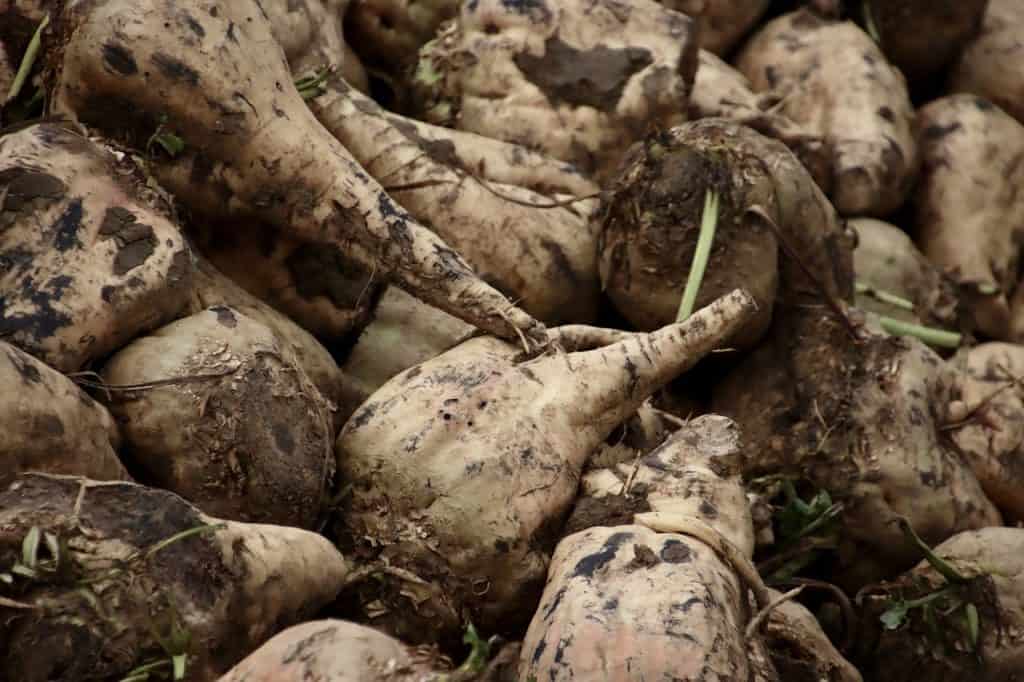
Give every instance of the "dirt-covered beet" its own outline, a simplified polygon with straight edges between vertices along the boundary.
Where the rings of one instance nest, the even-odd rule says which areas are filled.
[[[558,530],[572,504],[583,465],[590,453],[652,393],[729,339],[754,313],[754,302],[745,292],[735,292],[698,311],[686,321],[589,351],[553,354],[517,363],[514,345],[489,337],[473,339],[434,359],[401,373],[378,390],[349,420],[335,445],[342,485],[351,485],[342,538],[358,553],[413,572],[416,580],[384,577],[363,603],[371,604],[370,621],[412,641],[430,640],[457,631],[464,608],[484,631],[511,631],[531,618]]]
[[[916,557],[916,549],[907,543],[895,520],[900,516],[907,518],[917,533],[929,543],[937,543],[960,531],[1001,524],[1001,515],[982,490],[974,473],[941,429],[947,422],[947,407],[955,395],[956,370],[917,339],[886,336],[872,317],[852,330],[836,318],[809,309],[780,319],[768,339],[715,388],[713,411],[735,418],[745,435],[744,467],[748,475],[783,472],[808,479],[843,504],[842,536],[832,579],[852,589],[906,569]]]
[[[1024,180],[1024,126],[989,101],[973,95],[962,94],[936,99],[918,111],[917,135],[923,161],[922,176],[913,197],[916,242],[925,256],[960,286],[965,308],[970,315],[973,327],[988,337],[1001,340],[1009,339],[1011,325],[1009,303],[1017,283],[1020,248],[1024,240],[1024,196],[1018,191]]]
[[[758,340],[770,322],[776,297],[792,305],[813,289],[823,287],[832,296],[845,300],[852,295],[852,260],[849,241],[834,209],[795,156],[783,144],[737,122],[719,118],[708,118],[684,124],[646,140],[643,147],[633,148],[613,186],[611,197],[604,202],[599,250],[603,286],[621,314],[640,329],[656,328],[675,319],[696,245],[707,190],[720,194],[719,223],[698,298],[698,305],[738,286],[746,287],[758,302],[759,313],[735,343],[750,345]],[[805,268],[818,275],[819,282],[809,281]]]
[[[963,352],[964,373],[959,377],[957,401],[950,404],[947,429],[954,442],[974,470],[985,492],[1010,520],[1024,520],[1024,446],[1024,392],[1017,381],[1024,371],[1024,345],[990,341]]]
[[[864,658],[866,671],[873,679],[900,682],[923,680],[939,682],[1007,682],[1017,679],[1024,667],[1024,529],[1017,527],[991,527],[959,533],[933,549],[934,553],[964,580],[951,582],[925,560],[893,582],[873,591],[867,613],[882,613],[902,602],[931,601],[930,618],[922,607],[909,609],[896,628],[883,630],[879,646]],[[967,614],[972,607],[975,613],[973,618]]]
[[[205,515],[173,493],[129,483],[97,482],[81,478],[26,473],[0,494],[0,570],[7,571],[17,562],[25,563],[24,540],[35,528],[42,538],[35,554],[35,577],[18,576],[13,583],[0,585],[0,594],[28,608],[6,608],[0,627],[0,671],[5,679],[23,682],[65,682],[122,679],[135,667],[168,661],[172,655],[186,655],[187,680],[210,682],[280,629],[311,616],[335,597],[349,571],[346,561],[325,538],[302,529],[222,521]]]
[[[589,220],[597,205],[597,186],[584,180],[580,173],[563,162],[543,158],[517,145],[505,144],[506,149],[483,150],[472,167],[459,155],[459,148],[482,147],[480,136],[424,124],[387,112],[367,97],[337,80],[309,104],[319,120],[413,217],[428,226],[467,259],[479,276],[515,301],[527,312],[548,324],[591,323],[596,318],[600,289],[595,252],[596,236]],[[520,159],[523,180],[513,183],[502,180],[504,159]]]
[[[189,250],[178,228],[145,185],[145,178],[128,157],[120,158],[69,128],[47,123],[29,126],[0,138],[0,336],[63,372],[71,372],[117,349],[137,335],[172,319],[188,302],[192,272]]]
[[[739,432],[729,419],[706,415],[686,424],[663,445],[634,465],[619,466],[623,483],[632,482],[654,511],[638,513],[616,525],[583,530],[561,540],[552,559],[543,598],[523,641],[521,676],[565,681],[579,677],[619,681],[657,679],[697,679],[702,675],[715,679],[777,679],[756,632],[750,640],[743,630],[754,614],[746,595],[751,577],[763,588],[751,563],[753,530],[746,498],[738,477]]]
[[[695,306],[701,307],[741,285],[755,298],[759,314],[734,342],[744,347],[754,344],[769,325],[778,286],[777,243],[775,233],[749,207],[773,208],[775,188],[768,167],[758,159],[704,137],[696,124],[687,124],[645,140],[632,148],[613,182],[613,192],[602,206],[599,252],[603,288],[620,313],[636,328],[653,331],[675,320],[696,248],[707,192],[716,192],[720,198],[715,241]]]
[[[421,50],[415,79],[417,103],[424,120],[520,144],[573,163],[586,172],[600,175],[612,169],[630,142],[640,138],[652,127],[668,128],[685,120],[686,102],[698,64],[694,21],[685,15],[665,9],[652,0],[637,0],[626,5],[615,0],[533,0],[527,3],[482,0],[463,3],[455,21]]]
[[[423,682],[436,679],[429,662],[401,642],[381,632],[360,624],[338,620],[323,620],[304,623],[284,630],[240,662],[221,678],[218,682],[304,682],[308,680],[323,680],[327,682]]]
[[[871,218],[861,218],[848,221],[848,226],[856,233],[857,245],[854,251],[854,265],[857,282],[856,306],[861,309],[890,317],[946,329],[955,329],[959,327],[958,291],[953,282],[944,276],[918,249],[908,234],[895,225]],[[905,305],[896,304],[889,294],[913,304],[913,310],[908,310]]]
[[[80,0],[66,3],[53,19],[59,48],[52,51],[50,112],[68,116],[139,148],[153,147],[146,141],[158,139],[151,168],[162,184],[199,218],[265,221],[289,237],[326,251],[340,252],[385,279],[391,279],[419,297],[494,334],[537,346],[546,345],[545,327],[482,281],[457,253],[395,203],[313,116],[293,81],[285,56],[273,37],[271,22],[255,0],[239,0],[227,4],[198,0],[171,5],[157,0]]]
[[[330,407],[299,365],[286,341],[262,324],[229,307],[217,305],[140,337],[113,356],[100,371],[104,381],[114,387],[106,401],[124,436],[126,461],[138,469],[140,480],[176,492],[209,514],[241,521],[312,527],[324,512],[334,469]]]
[[[207,260],[200,256],[195,261],[192,297],[188,310],[189,315],[218,306],[227,306],[247,317],[268,327],[280,341],[288,347],[294,359],[327,401],[333,416],[334,434],[338,431],[347,416],[341,418],[339,409],[344,391],[344,379],[341,370],[327,350],[311,335],[290,319],[267,304],[248,293],[218,270]]]
[[[881,48],[890,62],[901,70],[909,82],[926,84],[957,58],[966,44],[978,34],[990,0],[869,0],[863,4],[877,33]]]
[[[33,471],[87,476],[99,480],[126,480],[130,478],[116,455],[121,441],[116,425],[106,409],[87,395],[69,379],[30,355],[7,343],[0,342],[0,381],[5,388],[0,396],[0,474],[0,490],[22,471]]]
[[[757,92],[773,92],[780,100],[776,112],[826,138],[832,154],[832,179],[829,196],[844,216],[883,216],[900,207],[910,191],[919,164],[912,128],[914,114],[904,76],[887,62],[878,45],[854,23],[827,20],[806,8],[769,21],[746,43],[736,61],[737,68],[749,78]]]
[[[1019,66],[1024,56],[1024,6],[1016,0],[987,0],[987,5],[979,35],[966,46],[950,73],[948,87],[949,93],[971,93],[982,97],[996,104],[1024,125],[1024,74]],[[974,1],[963,5],[978,4]]]

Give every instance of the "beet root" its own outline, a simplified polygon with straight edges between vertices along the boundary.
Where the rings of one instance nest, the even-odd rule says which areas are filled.
[[[519,144],[573,164],[585,172],[600,177],[614,167],[630,142],[641,138],[650,127],[666,128],[685,121],[686,103],[697,66],[696,23],[685,15],[667,10],[652,0],[635,0],[627,7],[611,0],[583,0],[535,1],[523,6],[496,0],[463,3],[455,21],[421,49],[415,81],[420,117],[428,121]]]
[[[972,95],[960,94],[934,100],[918,112],[918,134],[923,162],[922,178],[913,197],[917,243],[926,257],[960,286],[965,308],[970,314],[973,327],[992,338],[1004,340],[1009,338],[1011,326],[1009,300],[1017,283],[1020,244],[1024,241],[1024,197],[1017,192],[1024,180],[1024,126],[988,101]]]
[[[265,326],[229,307],[219,305],[175,322],[136,340],[109,359],[100,374],[113,388],[107,401],[124,434],[128,458],[140,471],[140,479],[178,493],[210,515],[242,521],[312,527],[323,512],[334,470],[331,419],[328,404],[300,367],[286,343]]]
[[[1024,75],[1019,67],[1024,55],[1024,42],[1020,39],[1024,31],[1024,7],[1016,0],[987,0],[980,34],[965,47],[949,76],[948,93],[972,93],[994,103],[1016,119],[1024,125]],[[961,3],[966,6],[982,4],[976,1]]]
[[[397,629],[404,640],[432,639],[457,628],[462,609],[469,609],[474,623],[485,630],[512,628],[528,619],[537,600],[556,530],[569,510],[586,457],[650,395],[735,333],[754,314],[754,303],[746,292],[734,292],[694,314],[689,320],[594,350],[546,356],[517,364],[513,345],[490,338],[473,339],[390,380],[351,417],[336,442],[339,471],[352,490],[343,533],[356,550],[418,575],[418,580],[377,595],[391,611],[373,622]]]
[[[127,483],[101,483],[73,477],[26,474],[0,494],[0,564],[5,570],[23,558],[23,540],[33,529],[54,539],[40,544],[34,578],[19,577],[5,592],[30,608],[6,612],[0,627],[0,671],[5,679],[26,682],[120,679],[136,666],[157,663],[174,655],[185,655],[188,679],[203,682],[213,680],[279,629],[307,617],[335,598],[349,570],[345,560],[324,537],[296,528],[229,522],[206,516],[170,492]],[[44,651],[46,655],[25,655],[30,651]]]
[[[294,86],[283,52],[274,41],[269,20],[254,0],[240,0],[226,5],[200,0],[172,5],[157,1],[87,0],[67,4],[55,21],[61,45],[53,75],[52,109],[142,148],[157,135],[174,134],[184,146],[177,154],[165,154],[157,149],[152,167],[159,180],[196,214],[208,218],[263,219],[294,239],[338,251],[397,283],[424,300],[501,337],[541,346],[547,342],[543,326],[478,278],[459,255],[397,205],[317,121]]]
[[[919,164],[912,128],[914,113],[903,74],[887,63],[878,45],[852,22],[827,21],[806,8],[769,21],[746,43],[735,64],[749,79],[757,92],[773,92],[778,99],[777,113],[824,137],[832,153],[832,180],[830,197],[841,214],[851,216],[884,215],[900,207],[910,190]]]
[[[159,205],[141,172],[122,153],[121,160],[76,132],[52,123],[30,126],[0,138],[0,277],[0,336],[63,372],[77,371],[90,361],[107,355],[138,335],[173,319],[188,301],[192,273],[190,252],[177,226],[170,220],[167,205]]]
[[[1001,524],[1001,515],[982,490],[972,470],[946,439],[941,429],[946,422],[945,411],[953,396],[956,371],[918,339],[886,336],[870,318],[854,342],[845,326],[818,313],[806,312],[782,321],[771,333],[772,343],[765,343],[717,386],[711,408],[738,421],[746,437],[744,468],[748,474],[785,472],[806,478],[844,504],[842,534],[835,572],[837,582],[854,589],[907,568],[917,555],[894,522],[899,517],[907,518],[917,533],[928,542],[937,543],[959,531]]]
[[[655,511],[638,513],[618,526],[585,529],[561,540],[551,561],[544,596],[524,639],[521,676],[555,680],[588,678],[618,681],[658,679],[698,679],[701,675],[721,679],[751,679],[759,666],[761,679],[777,679],[756,633],[748,639],[744,629],[753,614],[746,596],[749,578],[756,582],[755,592],[766,592],[750,561],[753,551],[753,532],[747,501],[738,477],[737,459],[739,435],[734,423],[719,416],[704,416],[691,421],[635,466],[622,464],[619,471]],[[729,560],[719,550],[730,546]],[[742,568],[731,564],[730,558],[743,564]]]
[[[0,433],[0,489],[5,488],[20,472],[31,471],[88,476],[98,480],[129,480],[128,475],[115,452],[122,442],[116,426],[107,410],[89,397],[69,379],[30,355],[9,344],[0,342],[0,381],[6,388],[0,398],[0,422],[5,426]]]
[[[402,206],[464,256],[480,276],[514,300],[525,310],[547,324],[590,323],[596,317],[600,288],[595,255],[596,234],[588,219],[596,207],[597,186],[587,182],[564,163],[549,159],[544,167],[527,149],[494,141],[471,168],[459,154],[458,148],[476,146],[480,136],[426,125],[384,111],[373,100],[334,80],[324,94],[311,101],[311,107],[323,125],[335,135],[374,178],[385,185]],[[535,177],[524,167],[522,185],[488,179],[489,167],[518,156],[539,168]],[[558,205],[574,196],[580,201]]]
[[[1015,679],[1024,667],[1024,607],[1024,529],[1013,527],[991,527],[958,533],[933,549],[935,555],[948,564],[965,581],[951,584],[926,561],[921,561],[916,567],[893,582],[874,590],[867,613],[880,613],[905,600],[931,599],[931,618],[926,620],[924,608],[909,609],[897,627],[883,631],[879,645],[866,660],[866,668],[875,678],[903,682],[926,679],[938,682],[958,682],[967,679],[983,682],[1004,682]],[[967,615],[968,604],[975,609],[977,630],[972,636]],[[945,598],[935,594],[944,589],[948,592]]]

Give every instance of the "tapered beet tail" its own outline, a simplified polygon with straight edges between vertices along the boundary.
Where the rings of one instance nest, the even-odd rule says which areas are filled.
[[[688,369],[713,350],[724,345],[740,329],[752,319],[757,309],[755,301],[746,291],[737,289],[698,311],[684,322],[671,324],[648,334],[640,334],[599,349],[562,356],[548,356],[530,365],[531,371],[540,378],[565,381],[566,372],[571,372],[574,390],[563,392],[574,421],[603,434],[609,432],[637,409],[647,397]]]

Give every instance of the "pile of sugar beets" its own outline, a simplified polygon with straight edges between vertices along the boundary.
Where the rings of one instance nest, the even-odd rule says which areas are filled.
[[[0,0],[0,680],[13,682],[588,681],[1024,681],[1024,112],[1024,3],[1019,0],[172,0]]]

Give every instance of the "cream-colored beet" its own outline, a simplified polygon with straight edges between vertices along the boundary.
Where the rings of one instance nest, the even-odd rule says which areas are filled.
[[[833,179],[830,196],[839,212],[847,216],[884,215],[898,208],[906,198],[917,171],[918,157],[913,132],[914,112],[903,75],[887,62],[878,45],[853,22],[828,21],[806,8],[769,21],[745,44],[735,64],[758,92],[773,92],[779,100],[776,112],[826,139],[831,151]]]
[[[965,306],[976,328],[991,339],[1006,340],[1010,334],[1009,299],[1016,285],[1020,243],[1024,236],[1024,199],[1018,190],[1024,180],[1024,164],[1019,163],[1024,151],[1024,126],[988,101],[973,95],[959,94],[932,101],[918,112],[918,135],[923,162],[922,177],[913,197],[916,241],[922,252],[934,265],[962,286]]]
[[[63,55],[53,77],[52,110],[140,146],[156,132],[154,122],[163,117],[163,130],[176,134],[185,146],[173,158],[158,151],[150,167],[165,186],[197,216],[206,220],[265,221],[290,238],[352,259],[384,279],[391,279],[418,297],[503,338],[521,338],[540,347],[546,343],[545,327],[480,279],[457,253],[398,206],[313,116],[294,85],[284,53],[273,38],[271,24],[255,0],[236,0],[228,4],[202,0],[171,4],[155,0],[73,0],[53,19]]]
[[[124,433],[126,456],[145,473],[147,482],[176,492],[208,513],[233,520],[313,527],[324,510],[333,473],[331,416],[328,403],[303,371],[286,340],[266,326],[226,306],[216,306],[177,321],[137,339],[112,357],[100,371],[106,383],[140,389],[113,391],[105,401]]]
[[[112,418],[105,408],[87,395],[69,379],[30,355],[7,343],[0,342],[0,384],[6,387],[0,395],[0,489],[4,488],[21,472],[30,471],[87,476],[97,480],[130,480],[116,452],[120,445],[120,436]]]
[[[418,102],[425,120],[523,145],[573,163],[587,173],[607,174],[630,144],[652,127],[668,128],[685,120],[687,99],[698,63],[694,21],[651,0],[636,0],[625,6],[613,0],[545,0],[522,6],[495,0],[463,3],[457,19],[422,49],[415,79]]]
[[[353,488],[345,526],[345,535],[396,565],[417,572],[434,586],[409,585],[406,594],[425,596],[415,607],[398,596],[395,613],[370,622],[404,629],[400,637],[429,639],[458,626],[461,609],[469,608],[479,628],[508,627],[531,616],[554,539],[546,529],[563,517],[573,500],[582,468],[589,454],[652,393],[726,340],[753,314],[753,300],[743,292],[736,292],[695,313],[689,320],[594,350],[564,354],[556,353],[525,362],[516,362],[514,346],[488,337],[470,340],[397,376],[382,387],[350,418],[335,445],[341,479]]]
[[[75,131],[52,123],[31,125],[0,138],[0,248],[6,262],[0,273],[0,296],[3,300],[0,336],[64,373],[80,370],[87,363],[107,355],[140,334],[173,319],[188,301],[192,273],[189,250],[176,224],[169,217],[168,207],[159,205],[146,186],[146,178],[128,157],[118,156]]]
[[[211,682],[276,632],[322,609],[337,596],[349,571],[348,563],[326,537],[297,528],[232,522],[207,516],[171,492],[129,483],[99,482],[77,477],[24,474],[0,494],[0,550],[7,556],[20,551],[23,539],[33,526],[64,540],[62,561],[90,582],[44,580],[28,584],[19,601],[47,609],[48,618],[5,618],[0,625],[0,672],[6,680],[45,682],[56,679],[122,679],[134,668],[166,656],[153,631],[167,640],[173,625],[189,633],[184,649],[189,682]],[[46,655],[25,655],[29,651],[44,651]],[[41,547],[39,557],[49,556]]]

